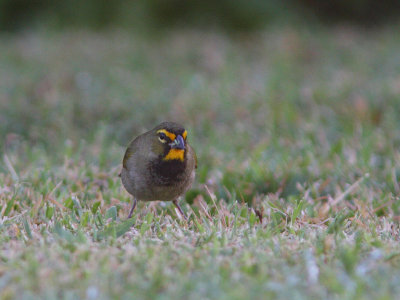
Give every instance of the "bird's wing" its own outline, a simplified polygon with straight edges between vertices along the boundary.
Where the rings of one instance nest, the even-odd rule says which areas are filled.
[[[127,168],[127,164],[129,159],[133,156],[138,149],[138,143],[139,137],[138,137],[132,141],[129,145],[125,153],[123,160],[123,168]]]

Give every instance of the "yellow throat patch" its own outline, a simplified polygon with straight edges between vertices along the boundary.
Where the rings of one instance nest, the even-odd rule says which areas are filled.
[[[177,160],[184,161],[184,151],[186,150],[180,149],[171,149],[168,153],[163,159],[167,161],[172,160]]]

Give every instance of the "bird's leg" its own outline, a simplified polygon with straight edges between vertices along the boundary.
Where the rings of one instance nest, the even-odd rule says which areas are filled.
[[[180,213],[187,222],[187,218],[186,216],[182,210],[177,200],[175,200],[177,199],[173,200],[173,203],[177,208]]]
[[[128,216],[128,219],[132,217],[132,215],[137,203],[137,200],[134,196],[133,200],[133,204]]]

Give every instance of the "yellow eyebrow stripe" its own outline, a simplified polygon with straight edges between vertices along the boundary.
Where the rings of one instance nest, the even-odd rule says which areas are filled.
[[[168,138],[170,138],[171,141],[174,141],[176,137],[176,135],[164,129],[160,129],[162,130],[158,130],[157,133],[161,133],[161,132],[165,134]]]
[[[186,140],[187,136],[187,131],[186,130],[182,133],[182,137]]]

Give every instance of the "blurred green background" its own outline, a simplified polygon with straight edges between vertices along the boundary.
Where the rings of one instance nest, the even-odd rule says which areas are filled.
[[[59,1],[39,0],[35,1],[23,0],[0,0],[0,28],[8,30],[22,29],[26,26],[51,26],[56,28],[77,27],[85,27],[98,29],[113,26],[121,26],[127,28],[153,28],[190,26],[203,27],[216,27],[231,31],[242,30],[254,30],[262,28],[278,20],[283,21],[290,19],[316,19],[325,22],[347,21],[367,25],[373,25],[377,23],[397,18],[400,11],[400,2],[395,0],[377,1],[370,0],[330,1],[308,0],[290,0],[286,1],[272,0],[241,0],[235,1],[223,0],[215,1],[205,0],[201,1],[169,0],[132,0],[100,1],[96,0],[80,1],[75,0],[67,1]]]
[[[173,120],[186,124],[199,157],[198,183],[214,184],[219,196],[226,198],[229,190],[240,193],[242,199],[250,201],[258,194],[280,191],[284,196],[298,195],[298,183],[312,183],[334,175],[338,178],[327,184],[322,194],[332,193],[336,186],[353,180],[366,172],[374,173],[383,178],[393,171],[385,168],[400,138],[395,129],[399,126],[398,88],[399,58],[399,1],[380,2],[364,0],[325,2],[308,0],[274,1],[160,1],[13,1],[1,0],[0,69],[0,132],[3,137],[4,149],[15,156],[11,162],[21,169],[33,162],[50,166],[60,164],[65,157],[91,162],[103,169],[118,166],[126,146],[131,138],[165,120]],[[349,164],[349,142],[359,139],[361,144],[355,147],[366,154],[358,153],[355,167]]]

